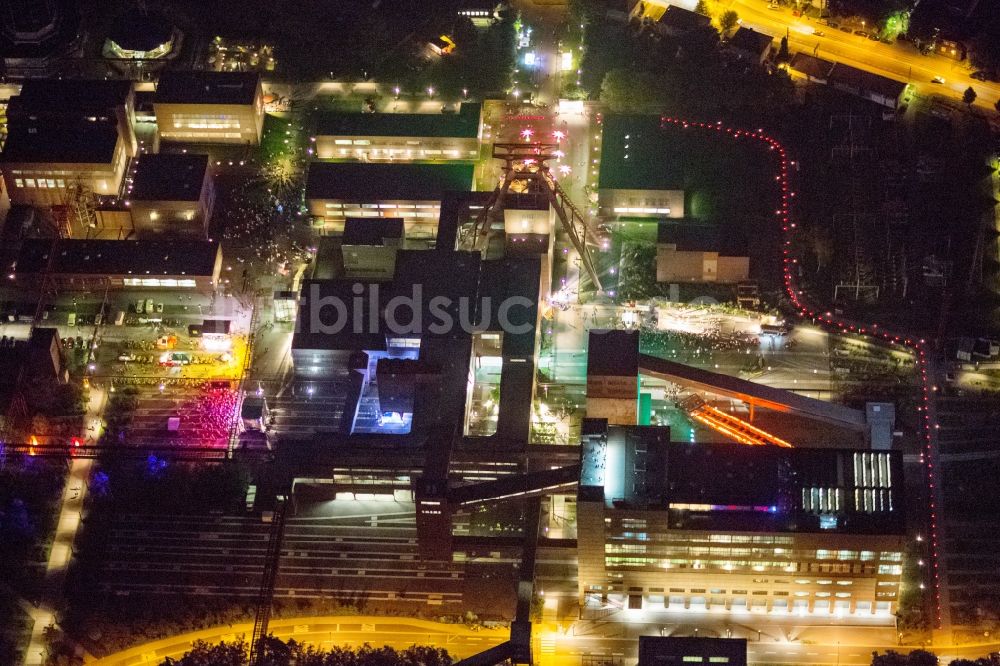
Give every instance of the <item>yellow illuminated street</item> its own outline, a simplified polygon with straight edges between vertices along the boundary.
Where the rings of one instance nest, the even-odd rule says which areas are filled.
[[[358,647],[366,643],[376,646],[387,645],[399,650],[415,644],[444,648],[456,659],[465,658],[506,641],[508,637],[507,629],[472,628],[459,624],[451,624],[401,617],[359,616],[312,617],[271,620],[269,633],[283,640],[292,639],[330,649],[334,645]],[[238,625],[217,627],[167,638],[140,645],[106,657],[88,662],[97,666],[136,666],[161,663],[165,658],[180,658],[191,646],[194,641],[202,640],[211,643],[235,640],[241,636],[249,637],[253,629],[252,622]]]
[[[792,52],[806,52],[828,60],[839,62],[912,84],[920,94],[940,93],[960,100],[963,92],[971,85],[978,95],[977,105],[991,108],[1000,97],[1000,84],[971,79],[967,63],[933,55],[923,56],[911,45],[904,42],[889,44],[874,41],[821,24],[816,20],[793,16],[790,7],[771,10],[763,0],[732,0],[719,4],[737,11],[743,25],[771,35],[778,40],[787,33],[789,37],[789,47]],[[937,76],[944,78],[945,84],[933,84],[932,79]],[[817,29],[825,34],[821,37],[813,34]]]

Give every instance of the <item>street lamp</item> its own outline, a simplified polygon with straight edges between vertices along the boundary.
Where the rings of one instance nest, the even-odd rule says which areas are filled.
[[[433,97],[435,92],[433,86],[428,86],[427,90],[428,96]]]

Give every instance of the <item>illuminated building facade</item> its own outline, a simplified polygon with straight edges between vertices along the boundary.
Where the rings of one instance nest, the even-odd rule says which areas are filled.
[[[44,279],[53,287],[72,291],[105,288],[179,289],[211,292],[217,286],[222,264],[221,246],[218,242],[198,240],[151,240],[143,241],[125,240],[29,239],[22,244],[14,269],[15,282],[28,288],[37,288]]]
[[[137,143],[133,127],[135,96],[130,81],[34,79],[25,82],[17,96],[12,98],[8,107],[8,137],[0,157],[0,165],[12,203],[40,206],[64,205],[78,189],[106,196],[118,196],[128,159],[136,154]]]
[[[467,192],[472,189],[474,166],[470,163],[433,164],[312,162],[310,166],[306,184],[306,203],[317,227],[325,234],[342,235],[346,218],[400,218],[404,220],[406,238],[411,239],[432,239],[436,234],[442,199],[447,192]]]
[[[750,270],[750,261],[746,251],[746,243],[735,237],[731,228],[724,231],[717,226],[686,221],[681,223],[659,223],[658,230],[656,272],[658,282],[714,282],[726,284],[739,282],[748,279]]]
[[[636,218],[659,219],[664,218],[684,218],[684,192],[680,190],[654,190],[601,188],[598,195],[599,213],[605,219]]]
[[[315,131],[315,155],[320,159],[353,159],[371,161],[456,160],[473,161],[479,157],[482,105],[477,103],[462,103],[458,113],[425,114],[399,113],[323,113],[318,116]]]
[[[258,144],[262,133],[264,112],[263,92],[259,73],[201,71],[185,72],[166,71],[158,82],[153,104],[160,138],[168,141],[210,143]]]
[[[127,144],[112,121],[83,121],[70,122],[33,121],[11,124],[8,138],[0,157],[0,166],[12,203],[45,207],[67,203],[73,191],[79,188],[100,195],[117,196],[120,190],[128,158]]]
[[[206,238],[215,196],[207,155],[158,153],[142,156],[138,162],[128,200],[134,228],[140,238],[163,236]]]
[[[890,620],[897,607],[903,552],[902,458],[898,452],[837,449],[797,449],[669,442],[669,428],[608,426],[604,420],[587,420],[584,425],[578,505],[579,595],[582,604],[615,604],[622,608],[706,612],[794,614],[848,617],[879,616]]]

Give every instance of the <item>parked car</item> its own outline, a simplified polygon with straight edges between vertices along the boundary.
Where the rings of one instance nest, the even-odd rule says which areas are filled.
[[[976,80],[985,82],[994,80],[994,76],[989,72],[981,70],[971,72],[970,77]]]
[[[823,37],[825,36],[825,32],[820,30],[815,30],[813,33],[814,36],[819,37]]]
[[[855,30],[854,29],[853,34],[864,38],[868,38],[869,34],[863,30],[858,29],[860,30]]]
[[[879,34],[872,34],[868,36],[868,40],[869,39],[873,41],[881,41],[878,35]]]

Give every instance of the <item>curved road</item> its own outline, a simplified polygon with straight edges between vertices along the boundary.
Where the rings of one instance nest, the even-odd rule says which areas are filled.
[[[270,633],[283,641],[293,637],[298,641],[326,648],[336,645],[349,646],[360,646],[366,643],[403,649],[415,644],[444,648],[454,657],[464,658],[509,640],[508,629],[474,629],[461,625],[401,617],[361,616],[321,616],[272,620],[269,625]],[[89,662],[95,666],[143,666],[160,664],[167,657],[177,659],[187,652],[195,641],[201,640],[211,643],[234,640],[243,634],[248,640],[253,630],[252,622],[228,626],[220,626],[166,638],[144,644]]]

